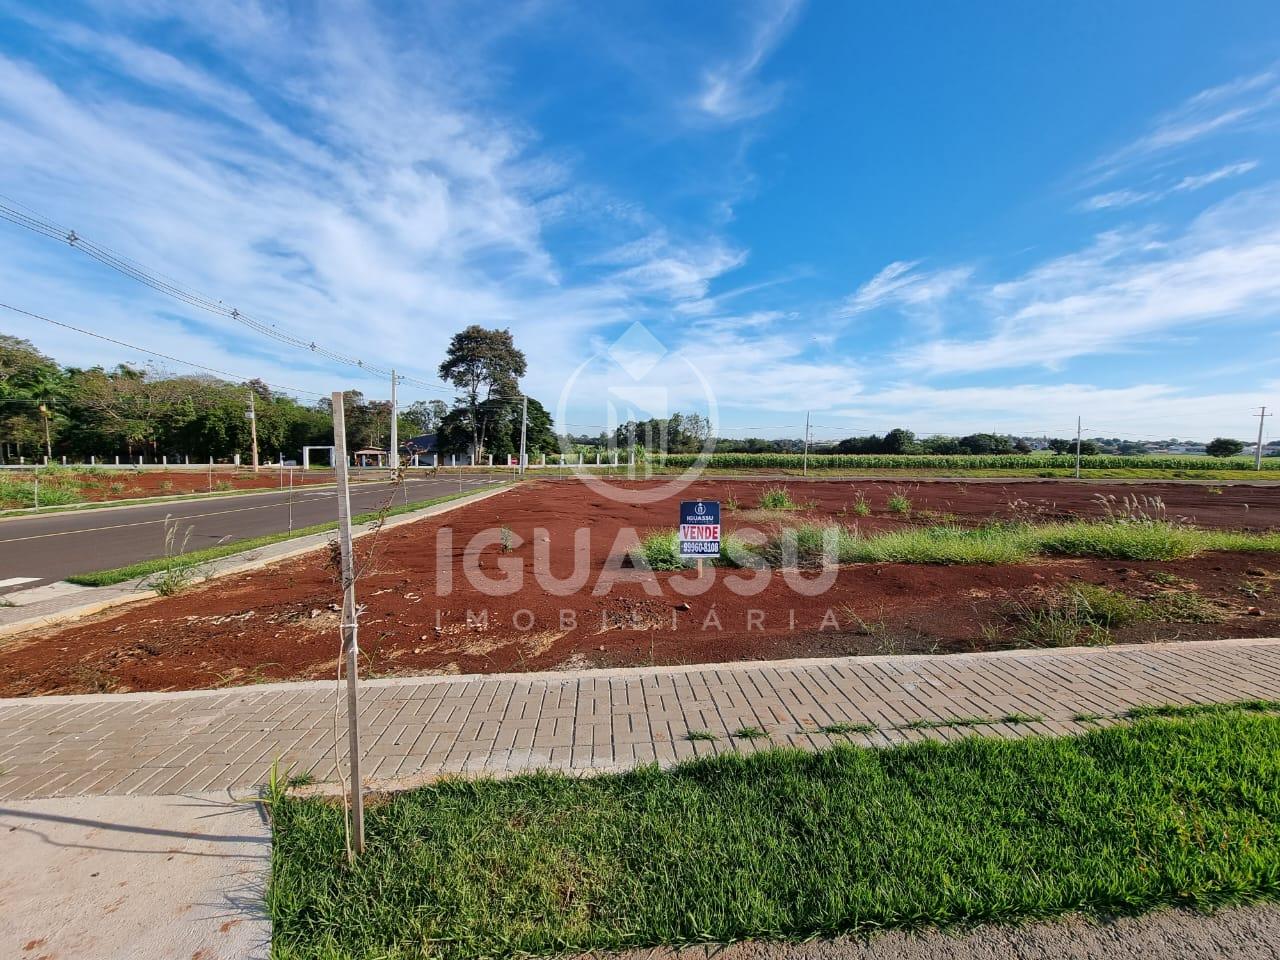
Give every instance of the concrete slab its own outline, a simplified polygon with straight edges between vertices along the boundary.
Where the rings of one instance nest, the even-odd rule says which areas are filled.
[[[142,958],[194,958],[200,960],[239,960],[269,956],[270,927],[262,908],[270,855],[270,830],[257,804],[233,800],[223,795],[143,797],[82,797],[14,802],[0,806],[0,830],[5,852],[0,859],[0,956],[36,960],[138,960]]]

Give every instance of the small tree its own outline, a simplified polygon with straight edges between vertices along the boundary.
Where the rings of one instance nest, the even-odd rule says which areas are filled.
[[[1219,437],[1214,439],[1206,445],[1206,453],[1212,457],[1225,458],[1235,456],[1243,450],[1244,444],[1240,441],[1229,438]]]

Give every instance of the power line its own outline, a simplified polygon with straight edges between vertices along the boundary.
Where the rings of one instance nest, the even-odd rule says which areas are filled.
[[[186,360],[116,339],[10,305],[0,301],[0,307],[25,316],[120,346],[177,363],[182,364],[241,382],[246,382],[252,379],[205,365]],[[261,381],[274,388],[291,392],[320,397],[326,396],[317,392]]]
[[[336,362],[352,366],[374,375],[388,377],[392,375],[391,369],[338,351],[314,340],[309,340],[280,329],[273,323],[261,321],[217,300],[201,294],[125,256],[81,236],[75,231],[19,209],[11,198],[4,197],[9,203],[0,202],[0,218],[48,238],[61,241],[103,265],[158,292],[192,307],[233,320],[267,337]],[[401,375],[399,379],[430,390],[452,393],[448,388],[416,377]]]

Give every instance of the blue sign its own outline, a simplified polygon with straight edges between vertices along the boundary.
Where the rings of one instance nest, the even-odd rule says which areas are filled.
[[[680,505],[679,532],[680,556],[685,557],[718,557],[720,553],[721,531],[719,501],[682,501]]]

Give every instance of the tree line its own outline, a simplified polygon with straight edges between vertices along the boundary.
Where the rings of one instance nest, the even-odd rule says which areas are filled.
[[[42,457],[148,459],[232,460],[238,454],[246,463],[252,452],[250,402],[255,413],[259,449],[263,458],[297,458],[303,446],[332,444],[332,411],[329,397],[308,405],[256,379],[238,383],[206,375],[178,375],[156,368],[120,364],[112,368],[63,366],[26,340],[0,332],[0,462],[35,461]],[[519,449],[521,417],[519,380],[528,365],[507,331],[470,327],[453,338],[439,373],[460,392],[451,404],[439,399],[413,402],[398,411],[397,428],[401,443],[419,435],[436,434],[440,453],[503,457]],[[368,399],[357,389],[343,394],[348,448],[387,449],[390,441],[391,402]],[[528,399],[527,450],[533,455],[558,449],[549,412],[537,400]]]

